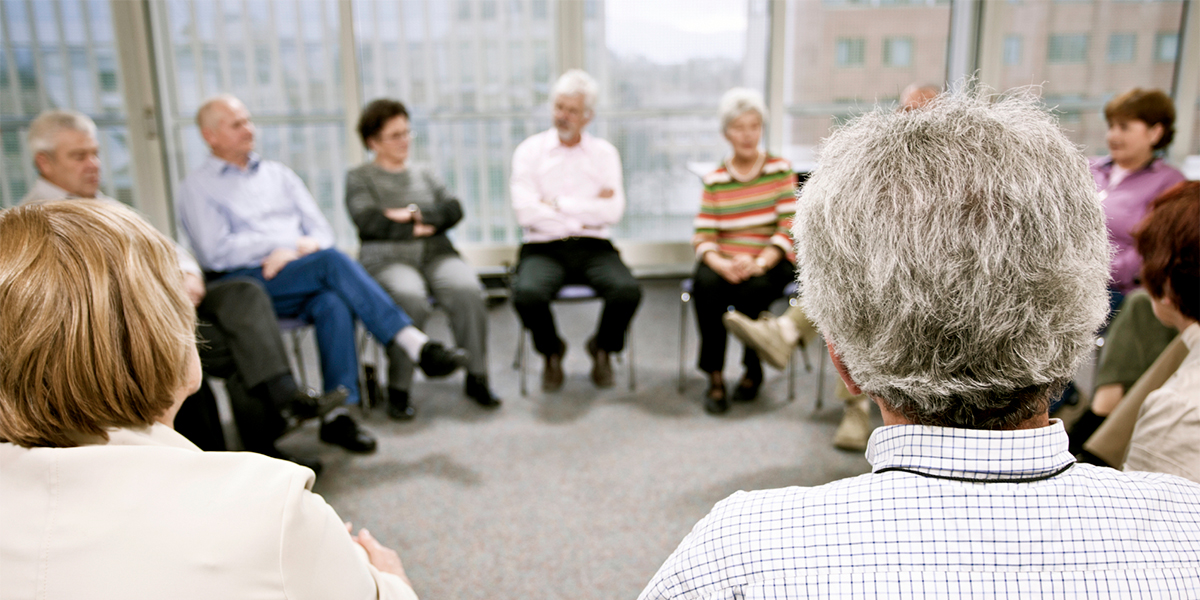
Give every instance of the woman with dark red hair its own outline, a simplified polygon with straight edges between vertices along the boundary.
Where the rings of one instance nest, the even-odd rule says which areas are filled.
[[[1155,200],[1148,216],[1133,233],[1137,250],[1142,258],[1141,279],[1150,295],[1155,316],[1165,325],[1179,330],[1184,343],[1188,348],[1188,356],[1162,387],[1148,395],[1141,408],[1130,443],[1124,469],[1170,473],[1200,482],[1200,186],[1198,181],[1189,181],[1177,186]]]

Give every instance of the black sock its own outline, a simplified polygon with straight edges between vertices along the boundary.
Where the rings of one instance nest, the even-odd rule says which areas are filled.
[[[251,393],[258,397],[268,399],[276,408],[281,408],[287,405],[295,396],[299,389],[294,379],[289,372],[281,375],[273,377],[265,382],[252,388]]]

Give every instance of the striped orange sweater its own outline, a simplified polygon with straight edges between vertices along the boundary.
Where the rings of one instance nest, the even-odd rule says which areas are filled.
[[[727,255],[742,253],[756,255],[769,245],[775,244],[784,251],[787,260],[794,262],[793,240],[791,234],[791,226],[795,211],[795,190],[797,178],[787,160],[779,157],[768,156],[759,177],[745,183],[734,180],[728,172],[724,163],[703,178],[704,186],[699,213],[695,220],[695,232],[692,242],[698,259],[704,252],[715,250]]]

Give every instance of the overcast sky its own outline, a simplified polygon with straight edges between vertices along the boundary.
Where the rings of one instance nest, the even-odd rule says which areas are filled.
[[[643,56],[657,63],[678,63],[694,57],[722,57],[740,60],[744,52],[747,17],[747,0],[607,0],[605,4],[607,45],[610,50],[623,57]]]

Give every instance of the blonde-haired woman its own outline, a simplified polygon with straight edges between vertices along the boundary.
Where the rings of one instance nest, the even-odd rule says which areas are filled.
[[[397,555],[374,540],[365,530],[352,537],[334,511],[310,490],[315,475],[305,467],[251,453],[204,453],[171,428],[182,401],[198,387],[201,375],[193,332],[194,310],[185,293],[173,246],[131,210],[112,202],[73,200],[24,206],[0,212],[0,448],[0,576],[7,597],[174,598],[286,597],[291,598],[415,598]]]
[[[769,154],[759,148],[766,111],[761,94],[746,88],[733,88],[720,101],[721,132],[732,147],[732,155],[703,179],[704,188],[693,241],[697,260],[693,293],[700,337],[699,368],[709,376],[709,385],[704,401],[705,410],[713,415],[728,411],[729,399],[722,375],[728,333],[722,323],[722,315],[730,305],[744,313],[756,315],[765,310],[795,276],[791,222],[795,209],[794,195],[796,178],[787,160]],[[755,400],[764,376],[758,354],[747,346],[744,355],[745,370],[732,395],[732,400]]]

